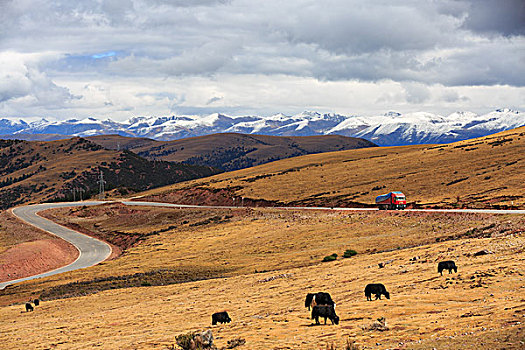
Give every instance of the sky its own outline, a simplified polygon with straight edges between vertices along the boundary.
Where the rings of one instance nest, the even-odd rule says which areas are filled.
[[[306,110],[354,115],[373,115],[393,111],[404,113],[422,111],[445,115],[457,111],[470,111],[481,114],[505,107],[525,111],[525,0],[289,0],[285,1],[213,0],[53,0],[0,0],[0,117],[29,119],[39,117],[60,119],[94,117],[121,121],[136,116],[163,116],[179,114],[204,115],[217,112],[233,115],[296,114]]]

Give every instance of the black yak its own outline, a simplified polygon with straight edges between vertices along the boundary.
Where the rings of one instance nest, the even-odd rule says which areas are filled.
[[[438,272],[442,275],[443,270],[448,270],[450,275],[451,272],[452,274],[452,270],[457,273],[457,266],[456,266],[454,261],[448,260],[450,261],[443,261],[438,263]]]
[[[331,297],[329,293],[323,292],[319,292],[317,293],[308,293],[305,300],[305,307],[307,307],[309,311],[311,309],[310,308],[316,305],[330,305],[335,307],[335,304]]]
[[[319,316],[324,318],[324,324],[326,324],[327,320],[327,318],[331,320],[332,324],[334,324],[338,325],[339,323],[339,317],[336,315],[334,306],[332,305],[317,305],[313,306],[312,311],[311,318],[315,320],[316,324],[320,324],[319,320]]]
[[[34,309],[32,305],[31,306],[31,302],[30,304],[29,302],[25,304],[25,306],[26,312],[33,311],[34,311]]]
[[[40,303],[39,299],[34,299],[33,303],[34,303],[35,306],[39,306],[39,301]]]
[[[375,300],[380,299],[382,294],[388,299],[390,299],[390,294],[386,290],[385,286],[383,284],[377,283],[379,284],[368,284],[365,288],[365,295],[367,299],[367,300],[371,301],[372,299],[372,294],[375,294],[376,297]]]
[[[218,323],[227,323],[231,322],[231,319],[226,311],[222,311],[224,312],[219,312],[212,314],[212,325],[216,325]]]

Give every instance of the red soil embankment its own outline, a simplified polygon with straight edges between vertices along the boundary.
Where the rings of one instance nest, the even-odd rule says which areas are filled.
[[[0,254],[0,282],[12,280],[46,272],[69,264],[75,261],[78,256],[78,251],[74,246],[59,238],[49,238],[26,242],[15,245],[4,252]]]

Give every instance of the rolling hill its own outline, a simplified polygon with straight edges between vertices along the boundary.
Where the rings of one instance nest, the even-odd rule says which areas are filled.
[[[98,178],[102,171],[107,190],[115,189],[118,193],[126,194],[176,182],[216,174],[217,170],[212,168],[162,161],[149,161],[128,151],[111,151],[83,138],[72,138],[72,139],[44,142],[33,142],[14,140],[0,140],[0,209],[5,209],[22,203],[33,202],[87,199],[99,192]]]
[[[372,147],[377,145],[363,139],[335,135],[323,136],[285,137],[258,135],[250,135],[230,133],[222,133],[171,141],[157,141],[145,138],[132,138],[115,135],[105,135],[88,137],[88,139],[109,149],[128,149],[141,156],[151,160],[158,160],[182,162],[189,164],[209,166],[227,171],[235,170],[254,166],[281,159],[289,158],[307,154]]]
[[[225,204],[230,205],[244,201],[244,205],[315,206],[362,206],[373,205],[376,196],[394,190],[402,190],[407,196],[407,200],[412,206],[439,207],[473,207],[478,208],[501,207],[525,207],[525,155],[525,126],[485,137],[441,145],[417,145],[397,147],[378,147],[309,155],[287,159],[233,172],[225,173],[209,178],[157,189],[143,194],[143,199],[180,203]]]

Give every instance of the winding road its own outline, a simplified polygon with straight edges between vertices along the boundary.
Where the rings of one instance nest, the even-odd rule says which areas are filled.
[[[40,211],[54,208],[97,205],[104,202],[91,202],[59,203],[50,203],[33,205],[18,207],[12,210],[13,214],[23,221],[29,224],[59,237],[74,245],[79,251],[79,256],[73,263],[47,272],[36,275],[0,283],[0,289],[4,289],[8,285],[24,281],[48,276],[78,269],[89,267],[97,264],[103,261],[109,257],[112,251],[111,247],[106,243],[55,223],[38,215]]]
[[[12,211],[14,215],[25,222],[61,238],[74,245],[79,251],[79,256],[73,263],[51,271],[36,275],[4,282],[0,282],[0,290],[11,284],[38,278],[45,277],[65,272],[88,267],[95,265],[103,261],[109,257],[111,253],[111,247],[106,243],[55,223],[38,215],[39,211],[55,208],[98,205],[111,202],[95,201],[87,201],[83,202],[61,203],[50,203],[31,205],[14,208]],[[475,213],[494,214],[525,214],[525,210],[501,210],[479,209],[407,209],[404,211],[429,212]],[[154,202],[128,201],[120,201],[121,204],[132,206],[149,206],[162,207],[185,208],[231,209],[240,207],[222,206],[209,206],[189,205]],[[373,208],[339,208],[317,207],[278,207],[274,209],[303,210],[326,210],[349,211],[376,211],[379,209]]]

